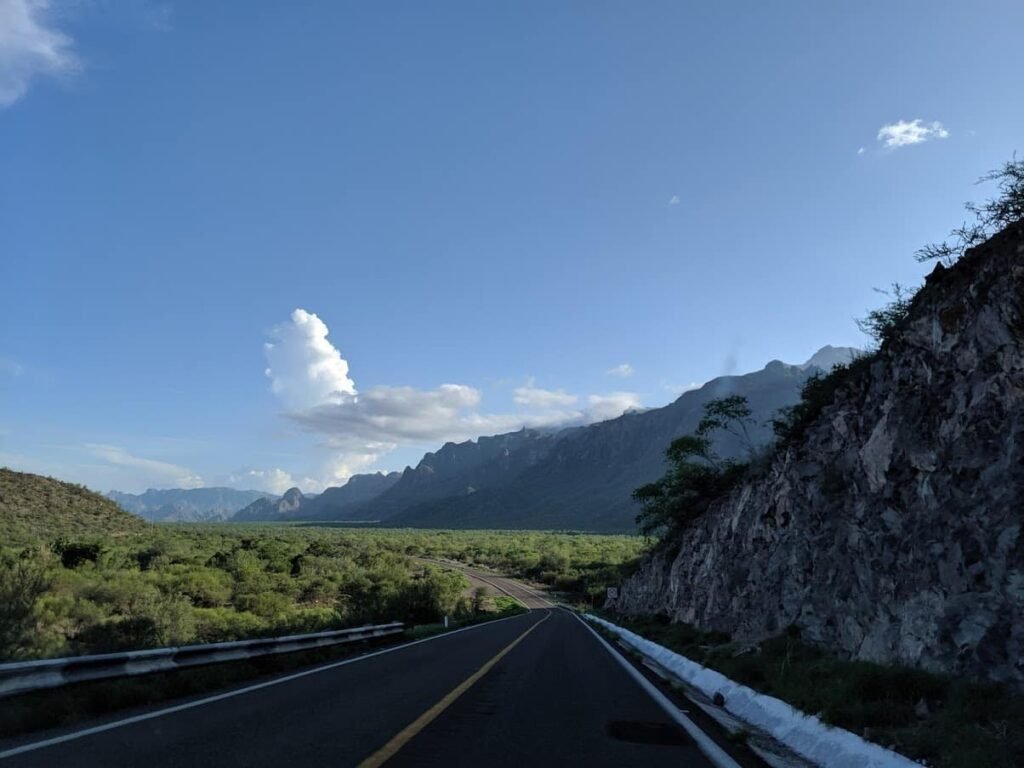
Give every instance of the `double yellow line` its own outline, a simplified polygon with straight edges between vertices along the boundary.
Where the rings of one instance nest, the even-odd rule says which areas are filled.
[[[551,615],[550,610],[545,617],[527,629],[482,666],[404,729],[397,734],[376,752],[360,763],[358,768],[377,768],[381,766],[434,720],[494,667],[497,663],[538,626],[548,620]]]

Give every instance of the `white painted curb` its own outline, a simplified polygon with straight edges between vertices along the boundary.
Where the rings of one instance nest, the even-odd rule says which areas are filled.
[[[620,654],[613,649],[604,638],[585,622],[578,614],[573,614],[589,630],[608,652],[662,709],[691,736],[699,749],[710,761],[715,768],[740,768],[739,764],[706,734],[669,699],[639,672]]]
[[[624,643],[655,662],[664,669],[712,699],[717,692],[724,697],[724,709],[742,721],[767,733],[812,763],[830,768],[920,768],[920,764],[885,748],[867,741],[851,732],[825,724],[815,716],[805,714],[779,699],[759,693],[641,636],[598,617],[586,613],[586,619],[616,634]]]

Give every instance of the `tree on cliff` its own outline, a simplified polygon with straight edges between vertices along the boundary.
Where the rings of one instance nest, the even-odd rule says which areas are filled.
[[[745,473],[749,463],[721,458],[713,448],[713,434],[719,431],[729,432],[745,444],[749,455],[754,449],[748,429],[754,422],[746,400],[743,396],[731,396],[710,401],[704,405],[704,414],[694,434],[681,436],[673,441],[665,453],[671,466],[663,478],[634,490],[632,498],[641,505],[641,510],[635,518],[643,535],[657,535],[682,526],[701,516],[712,502],[731,488]]]
[[[1024,161],[1018,161],[1015,157],[999,168],[979,178],[978,183],[996,182],[998,195],[981,203],[966,203],[965,208],[972,218],[951,231],[947,240],[922,247],[914,254],[919,262],[937,260],[946,267],[952,265],[969,249],[987,240],[997,232],[1024,219]],[[891,291],[879,291],[892,299],[888,304],[870,311],[864,318],[857,320],[858,327],[880,347],[897,334],[902,321],[906,317],[918,288],[909,288],[894,283]]]
[[[916,258],[920,261],[939,260],[947,266],[959,259],[968,249],[980,244],[997,232],[1012,224],[1024,220],[1024,162],[1015,157],[1000,168],[992,171],[979,179],[977,183],[996,182],[999,193],[996,197],[979,204],[969,202],[964,206],[973,219],[953,230],[946,241],[927,245],[917,251]]]

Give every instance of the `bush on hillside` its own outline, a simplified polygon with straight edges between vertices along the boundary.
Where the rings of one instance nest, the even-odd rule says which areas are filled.
[[[799,402],[792,406],[780,410],[776,418],[772,420],[772,426],[779,447],[790,445],[802,437],[808,428],[818,417],[824,408],[833,402],[836,392],[867,371],[875,357],[871,355],[861,355],[846,363],[837,364],[827,374],[816,374],[807,379],[802,388]]]
[[[31,550],[24,550],[16,555],[0,557],[0,659],[18,657],[29,648],[35,621],[34,613],[37,600],[44,595],[51,585],[47,575],[45,554],[36,553]]]

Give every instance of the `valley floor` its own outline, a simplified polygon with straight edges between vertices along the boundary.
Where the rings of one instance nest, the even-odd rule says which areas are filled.
[[[507,595],[491,588],[483,572],[464,571],[468,567],[483,567],[541,583],[592,607],[643,551],[645,543],[637,537],[527,532],[393,530],[261,524],[257,525],[159,525],[113,535],[84,534],[75,530],[63,535],[30,535],[0,548],[0,596],[7,612],[0,638],[0,660],[54,657],[282,635],[397,620],[414,626],[489,611]],[[465,573],[494,594],[476,595]],[[443,563],[460,563],[462,572]]]

